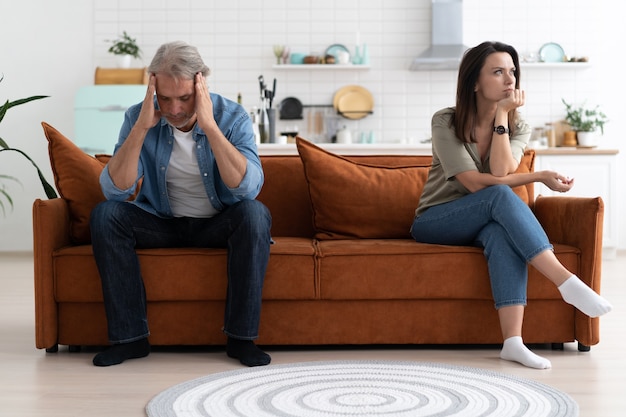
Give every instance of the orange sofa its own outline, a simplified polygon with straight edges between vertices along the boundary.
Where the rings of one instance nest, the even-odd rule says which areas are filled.
[[[297,156],[262,156],[266,182],[258,199],[268,206],[273,217],[271,253],[264,286],[259,345],[470,344],[500,344],[502,339],[490,289],[486,263],[480,248],[415,243],[408,232],[430,162],[430,156],[373,156],[343,157],[326,152],[299,138]],[[36,346],[54,352],[59,346],[107,345],[107,331],[99,278],[89,241],[88,219],[91,208],[103,198],[96,179],[109,156],[87,156],[54,128],[44,123],[55,183],[61,198],[35,201],[33,209]],[[226,290],[226,253],[225,249],[167,248],[138,251],[147,294],[152,345],[224,345],[225,337],[221,330]],[[534,197],[532,184],[515,190],[531,206],[555,247],[556,256],[594,290],[600,293],[603,204],[601,198]],[[599,342],[599,320],[588,317],[562,301],[557,289],[531,267],[523,333],[525,341],[533,344],[577,342],[581,351]],[[528,150],[519,171],[533,170],[534,152]]]

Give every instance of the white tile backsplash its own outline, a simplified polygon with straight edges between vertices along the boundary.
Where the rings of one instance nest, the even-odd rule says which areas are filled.
[[[258,76],[263,74],[266,80],[278,79],[275,104],[286,97],[295,96],[305,104],[331,104],[334,92],[347,84],[359,84],[370,90],[375,98],[374,114],[358,121],[339,120],[354,130],[374,129],[377,140],[383,142],[405,141],[409,138],[421,139],[430,135],[430,117],[438,108],[454,104],[456,72],[408,72],[411,59],[430,45],[430,0],[312,0],[298,1],[276,0],[234,0],[226,2],[209,0],[113,1],[96,0],[94,4],[94,45],[96,65],[114,65],[113,59],[102,46],[106,40],[125,30],[138,39],[144,51],[143,65],[147,65],[158,46],[164,42],[179,39],[195,44],[212,70],[209,85],[212,90],[234,99],[240,91],[247,109],[258,104]],[[597,14],[586,0],[531,0],[515,3],[496,0],[464,0],[464,43],[473,46],[485,40],[498,40],[512,44],[521,55],[538,50],[545,42],[558,42],[569,55],[594,57],[595,30],[580,31],[579,23],[588,19],[598,26]],[[522,68],[522,84],[527,93],[527,104],[522,110],[531,123],[538,125],[561,118],[563,114],[562,97],[570,101],[593,100],[596,89],[594,68],[561,70],[532,68]],[[292,52],[321,53],[331,44],[341,43],[353,51],[357,40],[368,45],[371,67],[368,71],[338,71],[318,70],[290,71],[274,69],[273,43],[289,44]]]

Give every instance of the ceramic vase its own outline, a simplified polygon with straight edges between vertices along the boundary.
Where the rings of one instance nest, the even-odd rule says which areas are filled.
[[[116,55],[117,63],[118,68],[130,68],[132,57],[131,55]]]
[[[578,145],[582,147],[596,147],[598,143],[598,136],[597,132],[593,131],[586,132],[580,131],[577,134],[578,141]]]
[[[576,131],[566,131],[562,133],[564,134],[563,139],[562,146],[569,147],[574,147],[577,145],[576,136]]]

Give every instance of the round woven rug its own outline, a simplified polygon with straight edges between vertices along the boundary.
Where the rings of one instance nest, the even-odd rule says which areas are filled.
[[[433,363],[380,361],[333,361],[329,362],[312,362],[249,368],[210,375],[179,384],[160,393],[151,400],[145,409],[149,417],[200,417],[205,416],[220,417],[241,416],[258,417],[342,417],[385,416],[389,417],[442,416],[484,417],[503,416],[510,417],[579,416],[578,405],[566,394],[546,385],[529,380],[481,369]]]

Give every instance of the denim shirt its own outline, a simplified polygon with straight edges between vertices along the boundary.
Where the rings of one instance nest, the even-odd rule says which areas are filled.
[[[208,198],[213,206],[219,211],[242,200],[255,199],[261,189],[264,179],[263,172],[255,141],[251,119],[242,106],[217,94],[211,93],[214,116],[218,126],[224,135],[247,159],[246,173],[237,188],[230,188],[222,181],[214,155],[204,132],[196,125],[193,130],[193,140],[195,141],[198,166]],[[173,128],[162,118],[157,124],[147,132],[140,155],[137,176],[134,184],[129,189],[121,189],[115,186],[106,165],[100,176],[100,183],[104,195],[108,200],[126,201],[134,194],[141,180],[140,191],[132,203],[151,213],[164,218],[173,217],[167,193],[166,174],[174,143]],[[130,107],[125,113],[124,119],[114,153],[118,150],[129,134],[139,115],[142,102]],[[157,109],[158,104],[155,96],[154,104]]]

